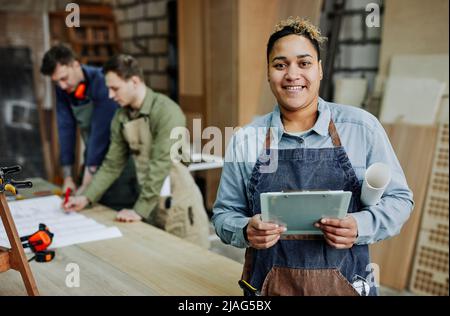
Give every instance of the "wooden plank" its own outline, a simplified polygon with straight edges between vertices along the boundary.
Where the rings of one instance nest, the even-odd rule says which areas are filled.
[[[380,50],[380,57],[379,74],[383,77],[387,76],[391,59],[394,55],[401,54],[448,54],[449,40],[449,30],[448,26],[449,16],[449,0],[429,0],[425,6],[421,0],[386,0],[382,28],[382,44]]]
[[[54,178],[55,170],[54,172],[52,160],[51,147],[49,133],[49,126],[51,126],[50,122],[47,123],[46,118],[45,111],[42,102],[37,102],[38,108],[39,125],[42,147],[44,164],[46,173],[46,178],[50,180]]]
[[[399,122],[412,124],[429,125],[434,125],[446,84],[430,78],[402,77],[392,77],[388,78],[381,108],[380,121],[383,123],[395,123]]]
[[[237,47],[238,39],[237,7],[238,0],[220,1],[222,0],[208,0],[204,9],[205,15],[205,73],[206,113],[205,117],[207,126],[215,126],[219,128],[223,131],[226,126],[234,126],[238,124],[238,105],[237,101],[239,83],[238,80],[238,71],[239,63]]]
[[[342,104],[350,105],[358,107],[362,107],[364,101],[366,97],[367,89],[368,82],[366,78],[337,78],[335,81],[335,89],[334,98],[333,102],[337,103]]]
[[[238,34],[239,66],[238,73],[241,86],[239,90],[239,125],[247,124],[251,122],[255,115],[264,113],[264,111],[270,111],[276,101],[271,92],[267,80],[266,45],[272,31],[280,16],[280,5],[277,0],[263,0],[261,1],[239,1],[239,36]],[[269,97],[261,100],[263,94]],[[291,1],[287,0],[286,4]]]
[[[390,63],[389,76],[411,77],[420,78],[431,78],[441,82],[445,82],[446,86],[444,94],[448,96],[449,92],[449,75],[448,71],[449,67],[449,54],[422,54],[420,55],[394,55]]]
[[[205,108],[203,126],[215,126],[222,130],[223,135],[226,126],[238,126],[238,90],[239,86],[238,75],[238,70],[239,64],[237,47],[238,43],[238,25],[237,20],[238,0],[231,0],[227,1],[217,0],[205,0],[203,9],[204,15],[204,44],[203,48],[205,61],[204,72]],[[220,177],[217,170],[211,170],[206,172],[206,208],[210,210],[215,199]],[[215,153],[217,156],[221,153]]]
[[[51,142],[50,140],[51,148],[52,160],[54,164],[54,169],[55,175],[53,179],[48,179],[54,184],[62,186],[63,182],[63,178],[62,171],[60,164],[59,153],[60,149],[59,144],[59,137],[57,124],[56,111],[56,103],[52,101],[52,109],[48,116],[50,119],[49,121],[51,125],[50,130],[51,128]]]
[[[0,247],[0,272],[4,272],[10,269],[9,254],[9,249],[2,247]]]
[[[437,117],[437,123],[449,123],[449,98],[448,96],[442,98],[440,106]]]
[[[204,31],[203,7],[203,0],[179,0],[177,4],[178,28],[179,71],[179,91],[180,97],[183,95],[197,96],[202,97],[204,94],[204,52],[203,48],[204,40]]]
[[[408,184],[414,195],[415,207],[409,219],[403,228],[400,234],[390,239],[374,244],[370,246],[371,257],[371,261],[379,265],[380,269],[380,283],[385,286],[400,290],[405,289],[409,279],[414,252],[415,245],[418,233],[427,186],[430,175],[434,151],[437,132],[438,128],[403,124],[385,124],[384,126],[405,174]]]
[[[192,112],[199,113],[203,117],[202,113],[204,113],[203,109],[204,105],[204,97],[201,95],[180,95],[179,98],[179,103],[184,113]]]

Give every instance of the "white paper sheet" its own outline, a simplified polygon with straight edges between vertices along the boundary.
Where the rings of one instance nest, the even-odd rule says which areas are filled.
[[[37,231],[40,223],[46,224],[54,235],[53,241],[49,248],[57,248],[87,242],[120,237],[123,236],[117,227],[107,227],[85,216],[81,213],[66,213],[60,208],[62,201],[60,197],[55,195],[18,201],[13,201],[8,203],[20,237],[31,234]],[[8,239],[3,225],[0,220],[0,246],[10,247]]]

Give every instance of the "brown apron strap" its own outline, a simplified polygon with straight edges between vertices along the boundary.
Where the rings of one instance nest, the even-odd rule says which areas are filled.
[[[270,131],[270,127],[269,127],[266,134],[265,145],[264,149],[266,149],[264,150],[270,149],[271,142]]]
[[[332,119],[330,119],[329,127],[328,129],[332,142],[335,147],[340,147],[341,145],[341,141],[338,133],[334,123]]]

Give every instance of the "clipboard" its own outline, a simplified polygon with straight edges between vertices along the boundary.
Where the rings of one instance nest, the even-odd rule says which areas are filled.
[[[269,192],[260,194],[262,220],[266,222],[273,222],[284,226],[288,229],[282,235],[289,235],[298,234],[303,235],[307,234],[320,235],[324,233],[313,225],[323,217],[343,219],[346,216],[352,195],[351,191],[298,191],[296,192]]]

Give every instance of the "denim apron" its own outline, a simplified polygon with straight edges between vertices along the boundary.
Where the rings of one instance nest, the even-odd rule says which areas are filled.
[[[245,261],[242,278],[252,285],[263,295],[376,295],[376,287],[370,286],[367,279],[371,271],[367,270],[370,263],[368,245],[354,245],[349,249],[336,249],[328,245],[324,239],[323,235],[285,235],[273,246],[267,249],[258,250],[250,247],[246,249]],[[333,148],[310,149],[306,148],[286,149],[270,149],[270,132],[266,134],[265,151],[271,158],[274,150],[278,156],[278,166],[275,172],[269,173],[261,172],[260,168],[268,164],[261,154],[255,165],[248,186],[248,195],[251,213],[250,217],[260,213],[260,194],[266,192],[313,190],[343,190],[353,192],[348,212],[357,212],[360,208],[360,185],[349,159],[341,142],[333,121],[329,120],[329,133],[333,144]]]
[[[132,159],[129,159],[119,178],[113,182],[113,183],[103,195],[99,202],[100,203],[116,210],[120,210],[124,208],[132,209],[139,195],[139,189],[135,173],[135,168]],[[94,108],[94,104],[90,98],[87,95],[84,100],[71,100],[71,108],[82,138],[84,143],[88,144],[91,128],[91,121]],[[87,150],[84,151],[84,160],[86,161]],[[84,167],[79,178],[83,179]]]

